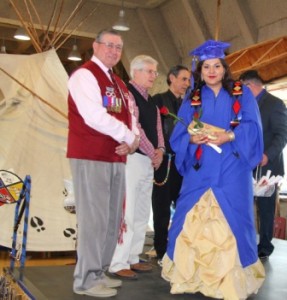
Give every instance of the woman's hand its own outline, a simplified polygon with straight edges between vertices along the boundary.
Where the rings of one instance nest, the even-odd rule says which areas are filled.
[[[190,143],[196,144],[200,145],[198,144],[205,144],[209,142],[210,142],[210,141],[207,135],[205,134],[197,134],[195,135],[191,135],[190,139]]]
[[[230,142],[233,140],[234,140],[234,134],[231,135],[231,133],[227,131],[223,132],[215,132],[213,135],[214,138],[209,140],[209,143],[211,143],[215,145],[219,146],[225,143]]]
[[[225,143],[233,141],[235,138],[235,137],[233,132],[226,131],[224,132],[214,132],[212,135],[212,136],[205,134],[201,134],[191,135],[190,139],[190,143],[197,144],[213,144],[219,146]]]

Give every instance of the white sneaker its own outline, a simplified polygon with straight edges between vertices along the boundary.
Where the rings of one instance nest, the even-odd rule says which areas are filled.
[[[117,290],[109,288],[102,284],[100,285],[98,285],[86,290],[80,291],[82,290],[74,290],[74,293],[81,295],[87,295],[93,297],[100,297],[102,298],[115,296],[117,294]]]
[[[118,279],[113,279],[105,275],[104,277],[104,281],[103,282],[106,287],[111,288],[116,288],[122,286],[122,281]]]

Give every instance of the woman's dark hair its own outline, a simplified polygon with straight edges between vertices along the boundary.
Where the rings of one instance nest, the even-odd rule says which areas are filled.
[[[219,58],[225,70],[225,72],[222,80],[222,84],[223,88],[227,90],[230,95],[232,96],[232,84],[233,82],[232,77],[229,66],[228,65],[224,59],[220,58]],[[204,61],[200,61],[197,65],[196,69],[193,75],[195,79],[195,87],[193,91],[192,92],[191,97],[192,99],[193,95],[197,89],[202,87],[205,83],[201,78],[202,64],[203,66]]]

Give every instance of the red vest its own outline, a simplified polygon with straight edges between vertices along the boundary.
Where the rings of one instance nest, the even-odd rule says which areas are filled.
[[[69,94],[68,99],[69,115],[68,113],[69,127],[67,153],[67,158],[83,159],[110,162],[126,162],[126,156],[120,156],[115,153],[115,148],[120,144],[109,136],[99,132],[86,125],[82,117],[79,113],[71,94]],[[98,65],[91,61],[88,61],[81,67],[89,70],[96,78],[101,90],[103,104],[107,109],[108,113],[131,128],[131,116],[128,107],[128,92],[127,88],[120,78],[116,76],[116,81],[122,92],[122,97],[102,69]],[[121,109],[116,109],[115,102],[119,103],[119,99],[123,97],[125,98],[126,106],[122,104]],[[115,95],[117,97],[110,98],[111,94]]]

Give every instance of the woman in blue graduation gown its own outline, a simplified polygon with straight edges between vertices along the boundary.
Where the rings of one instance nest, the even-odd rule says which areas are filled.
[[[261,160],[263,153],[263,142],[260,116],[256,101],[249,89],[239,83],[232,83],[228,66],[224,60],[224,50],[230,44],[209,40],[190,54],[198,56],[197,79],[193,92],[185,98],[178,114],[182,122],[178,122],[171,137],[171,145],[176,155],[176,166],[184,179],[169,233],[168,249],[163,261],[162,277],[171,282],[171,294],[200,292],[209,297],[228,300],[245,299],[250,295],[257,292],[265,277],[264,269],[257,255],[256,233],[253,206],[252,171]],[[186,128],[193,121],[192,125]]]

